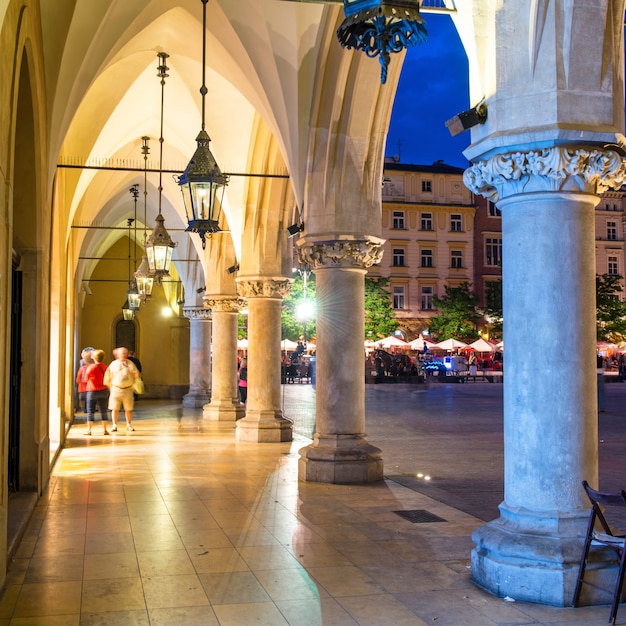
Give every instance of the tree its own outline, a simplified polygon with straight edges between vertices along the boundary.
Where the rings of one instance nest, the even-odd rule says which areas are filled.
[[[431,319],[429,328],[430,332],[436,339],[441,340],[452,337],[463,341],[476,339],[478,335],[476,326],[479,318],[478,309],[478,298],[471,289],[471,283],[465,282],[456,287],[445,286],[445,295],[441,298],[433,297],[433,304],[441,313]]]
[[[390,295],[386,288],[389,281],[385,278],[373,278],[365,277],[365,300],[364,304],[365,312],[365,338],[374,340],[381,339],[390,335],[397,329],[397,323],[394,310],[392,309]]]
[[[596,275],[597,340],[616,342],[623,340],[626,335],[626,303],[620,299],[618,294],[623,291],[621,284],[621,276],[613,274],[605,274],[601,275]]]
[[[305,298],[304,288],[305,289],[303,276],[299,273],[295,278],[289,295],[283,301],[283,305],[281,317],[282,331],[282,337],[294,341],[304,338],[304,320],[298,318],[299,309]],[[306,300],[314,304],[316,290],[315,275],[309,271],[306,276]],[[314,312],[306,322],[306,337],[307,341],[315,337],[316,331],[316,325]]]
[[[502,280],[487,281],[485,294],[486,304],[483,314],[489,326],[491,336],[502,337],[503,316],[502,303]]]

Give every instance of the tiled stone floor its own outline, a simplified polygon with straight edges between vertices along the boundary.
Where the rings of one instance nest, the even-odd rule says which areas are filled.
[[[82,419],[72,427],[67,448],[59,456],[47,494],[40,501],[10,568],[7,587],[0,601],[0,626],[213,625],[371,625],[506,626],[536,624],[593,626],[608,623],[608,607],[558,608],[507,601],[492,596],[471,584],[469,568],[470,535],[482,520],[392,479],[369,486],[340,486],[297,483],[298,449],[309,441],[300,435],[292,444],[255,444],[235,442],[233,425],[202,420],[201,410],[183,409],[173,403],[139,401],[132,433],[121,432],[104,438],[97,423],[92,437],[84,437]],[[424,389],[367,389],[368,407],[393,426],[395,403],[412,406],[413,419],[419,422]],[[393,473],[409,474],[411,452],[397,443],[397,450],[374,419],[369,440],[386,450],[385,458]],[[311,419],[314,393],[308,384],[285,390],[285,413],[296,420]],[[466,394],[487,395],[496,409],[499,394],[485,383],[484,390],[434,389],[443,403],[468,402]],[[425,510],[447,521],[413,524],[393,512],[400,510]],[[626,623],[626,607],[618,615],[618,623]],[[397,426],[406,434],[401,414]]]

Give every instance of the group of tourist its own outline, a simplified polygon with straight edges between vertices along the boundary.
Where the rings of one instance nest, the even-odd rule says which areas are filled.
[[[91,437],[96,411],[99,410],[103,426],[103,435],[107,435],[118,430],[117,426],[120,409],[124,408],[127,432],[135,431],[132,423],[135,395],[136,383],[141,380],[141,365],[138,359],[124,347],[116,348],[113,352],[114,360],[108,367],[104,362],[105,354],[104,350],[87,347],[82,350],[80,366],[76,378],[79,402],[84,405],[87,416],[87,429],[83,434]],[[111,430],[107,430],[108,410],[111,410],[112,425]]]

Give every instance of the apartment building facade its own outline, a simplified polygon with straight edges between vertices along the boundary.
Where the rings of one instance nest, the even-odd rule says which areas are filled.
[[[470,282],[481,306],[485,306],[489,282],[502,280],[502,216],[495,204],[480,196],[475,196],[462,184],[463,169],[437,162],[430,166],[403,164],[389,159],[385,162],[382,210],[382,237],[386,240],[382,262],[369,269],[368,277],[389,279],[388,288],[399,327],[410,340],[429,327],[429,320],[438,313],[433,303],[433,296],[444,296],[446,286],[454,287],[464,282]],[[596,248],[595,252],[596,274],[620,274],[623,290],[625,273],[626,188],[605,192],[596,210]],[[626,297],[623,291],[620,298]]]
[[[437,313],[432,297],[445,295],[445,285],[456,286],[473,280],[474,254],[475,207],[473,194],[462,184],[463,169],[437,162],[430,166],[402,164],[388,160],[385,165],[382,212],[382,236],[386,240],[383,258],[380,264],[370,268],[368,275],[373,278],[382,277],[389,279],[388,287],[400,328],[411,338],[428,328],[430,318]]]

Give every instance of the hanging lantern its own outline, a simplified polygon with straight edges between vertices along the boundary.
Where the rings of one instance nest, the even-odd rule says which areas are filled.
[[[158,205],[159,210],[156,220],[156,224],[153,231],[146,241],[145,247],[150,270],[157,283],[161,284],[163,277],[168,276],[173,250],[176,245],[171,238],[164,225],[164,218],[161,211],[162,201],[163,146],[163,111],[165,79],[168,75],[168,68],[165,61],[170,56],[164,52],[158,52],[159,63],[157,75],[161,78],[161,102],[160,135],[159,185],[158,190],[159,194]]]
[[[146,254],[144,253],[140,264],[134,275],[136,285],[139,297],[145,302],[146,298],[151,296],[154,282],[154,278],[150,270],[150,266]]]
[[[205,236],[220,231],[219,218],[225,189],[228,183],[228,176],[222,173],[209,148],[210,138],[203,126],[196,139],[197,148],[191,160],[182,175],[178,178],[178,183],[181,187],[188,224],[186,231],[198,233],[202,241],[202,247],[205,248]]]
[[[207,92],[205,75],[206,59],[206,5],[209,0],[201,0],[203,6],[202,51],[202,85],[200,90],[202,109],[201,119],[202,123],[201,130],[196,138],[197,146],[196,150],[184,172],[178,179],[178,183],[181,187],[188,224],[186,231],[198,233],[201,239],[203,250],[206,244],[206,236],[221,231],[219,220],[224,192],[229,180],[228,176],[222,173],[210,150],[210,138],[205,129],[205,97]]]
[[[425,42],[427,38],[427,31],[419,10],[420,0],[344,0],[344,9],[345,19],[337,31],[337,37],[341,46],[348,49],[362,50],[370,58],[378,56],[381,67],[381,83],[385,84],[391,53],[398,53],[411,46]]]
[[[123,315],[123,319],[126,321],[131,321],[134,319],[135,311],[130,305],[129,300],[127,299],[124,304],[122,308]]]

